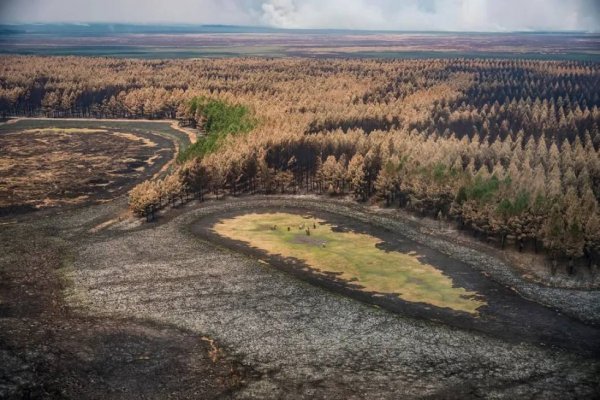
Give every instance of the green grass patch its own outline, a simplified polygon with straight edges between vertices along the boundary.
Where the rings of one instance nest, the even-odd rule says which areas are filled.
[[[269,254],[298,259],[317,271],[335,273],[339,279],[358,285],[365,291],[396,295],[405,301],[422,303],[477,315],[480,307],[486,304],[476,292],[472,292],[454,285],[452,279],[433,266],[422,262],[414,252],[406,253],[382,250],[376,246],[382,241],[375,237],[363,233],[334,231],[331,225],[320,219],[287,213],[256,214],[252,213],[222,220],[214,225],[213,230],[221,236],[244,242]]]
[[[193,158],[202,157],[215,151],[221,146],[227,136],[248,132],[255,128],[257,122],[247,107],[243,105],[232,105],[220,100],[212,100],[201,97],[193,98],[189,103],[189,114],[197,116],[201,121],[201,127],[206,135],[198,139],[197,142],[190,146],[183,152],[179,155],[179,161],[182,162]]]

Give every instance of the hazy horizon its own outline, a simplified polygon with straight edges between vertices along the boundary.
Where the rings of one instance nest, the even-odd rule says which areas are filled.
[[[400,29],[364,28],[285,28],[262,25],[246,25],[211,23],[143,22],[124,22],[102,21],[66,21],[44,22],[35,21],[17,22],[8,22],[0,21],[0,26],[12,26],[16,27],[23,26],[67,26],[76,27],[113,26],[148,27],[181,28],[189,28],[193,33],[193,28],[222,28],[226,29],[229,28],[242,30],[287,31],[293,32],[298,31],[305,31],[309,32],[314,31],[369,32],[410,33],[423,33],[442,34],[446,33],[485,34],[516,34],[520,33],[527,34],[542,34],[546,33],[567,34],[575,33],[586,34],[600,34],[600,31],[595,31],[582,29],[558,30],[554,29],[540,30],[532,30],[520,29],[499,31],[471,30],[448,30],[418,29],[404,30]]]
[[[155,0],[141,2],[136,0],[91,0],[83,4],[76,0],[0,0],[0,24],[41,24],[48,23],[71,24],[92,24],[97,23],[147,25],[218,25],[261,28],[325,30],[404,31],[448,32],[600,32],[600,4],[593,0],[578,0],[566,2],[559,0],[504,0],[408,0],[400,4],[391,0],[198,0],[173,0],[167,3]]]

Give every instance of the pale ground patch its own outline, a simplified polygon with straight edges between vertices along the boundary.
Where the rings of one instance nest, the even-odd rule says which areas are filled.
[[[249,213],[220,221],[213,228],[216,233],[224,237],[245,242],[270,254],[299,259],[320,272],[333,273],[340,279],[360,286],[362,290],[370,292],[394,294],[406,301],[425,303],[438,307],[446,307],[455,310],[477,315],[478,309],[486,304],[477,293],[455,286],[451,278],[445,275],[438,269],[421,261],[415,252],[403,253],[395,251],[386,251],[376,247],[382,243],[380,239],[363,233],[334,231],[333,226],[320,219],[287,213],[275,213],[263,214]]]

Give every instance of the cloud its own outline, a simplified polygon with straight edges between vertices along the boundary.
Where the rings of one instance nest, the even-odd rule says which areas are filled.
[[[265,25],[286,28],[316,28],[371,29],[378,27],[390,26],[383,13],[383,9],[377,5],[366,2],[336,0],[320,1],[271,0],[262,4],[263,15],[261,20]]]
[[[290,27],[294,27],[295,23],[294,19],[296,19],[298,15],[298,11],[297,11],[293,0],[274,0],[262,5],[263,15],[263,20],[267,26]]]
[[[254,11],[261,2],[257,0],[0,0],[0,20],[4,22],[101,22],[166,23],[219,24],[244,25],[254,25],[260,16]]]
[[[600,21],[599,5],[595,0],[406,0],[401,2],[388,0],[270,0],[262,4],[262,22],[268,25],[286,28],[344,28],[367,29],[481,31],[538,30],[598,30]]]
[[[326,28],[394,30],[504,31],[523,30],[577,30],[600,31],[600,1],[596,0],[380,0],[147,0],[0,0],[0,21],[7,22],[106,22],[223,24],[248,25],[263,25],[284,28]]]

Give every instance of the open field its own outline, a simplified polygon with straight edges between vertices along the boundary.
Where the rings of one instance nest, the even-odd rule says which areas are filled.
[[[434,267],[421,261],[421,256],[413,252],[408,253],[392,252],[379,248],[381,241],[374,237],[363,233],[349,232],[340,232],[325,221],[313,217],[286,213],[252,213],[222,220],[213,227],[214,231],[224,237],[245,242],[254,247],[272,254],[301,260],[320,273],[330,274],[367,292],[396,295],[406,301],[424,303],[439,307],[444,307],[477,315],[477,309],[485,304],[484,300],[476,298],[477,294],[455,286],[450,279]]]
[[[0,224],[0,399],[33,398],[37,399],[94,398],[113,399],[136,398],[195,398],[200,392],[204,398],[226,397],[243,383],[249,369],[226,357],[218,345],[209,338],[172,326],[139,319],[106,318],[76,312],[65,302],[64,291],[72,287],[64,275],[76,251],[79,238],[83,237],[94,218],[119,212],[113,205],[104,204],[99,213],[97,208],[74,208],[61,215],[56,208],[41,212],[50,218],[40,218],[29,213],[20,224]],[[82,225],[76,229],[73,223]]]
[[[124,193],[137,181],[150,178],[161,171],[174,157],[177,149],[190,142],[182,133],[173,129],[167,123],[152,123],[84,121],[22,120],[17,122],[0,125],[0,146],[3,150],[0,154],[0,209],[6,212],[25,211],[66,204],[77,204],[112,198]]]
[[[132,26],[112,27],[99,25],[91,26],[40,26],[11,27],[0,34],[0,53],[11,54],[105,56],[127,58],[186,58],[251,56],[256,57],[345,57],[368,58],[427,58],[490,57],[571,60],[600,60],[600,36],[596,34],[574,33],[511,33],[497,34],[475,33],[391,32],[340,31],[336,30],[285,30],[236,27],[180,27],[179,31],[164,27],[153,30],[149,27]]]
[[[537,397],[550,399],[593,398],[600,394],[597,378],[600,368],[597,354],[581,345],[597,343],[597,328],[579,323],[577,313],[600,320],[597,292],[545,288],[525,282],[492,257],[421,234],[403,223],[363,207],[315,198],[255,197],[187,205],[151,225],[127,220],[98,231],[92,230],[126,205],[121,201],[49,214],[47,218],[22,217],[19,224],[4,225],[0,231],[2,283],[1,292],[2,395],[37,393],[47,397],[62,396],[120,398],[142,394],[156,398],[168,393],[175,398],[186,398],[200,392],[206,399],[220,396],[240,398],[373,398],[424,397],[434,399],[488,397],[504,399]],[[516,308],[494,293],[501,285],[484,290],[489,305],[518,314],[512,326],[497,320],[499,332],[479,333],[479,329],[458,328],[461,313],[446,311],[447,321],[413,304],[397,314],[356,300],[338,287],[320,284],[280,270],[282,264],[250,252],[246,256],[196,234],[195,227],[212,228],[214,222],[239,213],[277,208],[294,213],[301,209],[320,210],[315,216],[363,233],[370,225],[371,233],[396,246],[399,239],[418,252],[462,285],[475,290],[467,281],[491,282],[496,279],[519,293],[575,316],[570,319],[548,309],[555,323],[540,329],[544,307],[530,309],[535,317],[523,318],[527,308]],[[497,318],[484,312],[480,318],[466,317],[492,324]],[[445,248],[445,254],[436,256],[423,245]],[[447,257],[460,257],[470,264],[460,267]],[[520,297],[505,287],[502,296]],[[374,223],[390,230],[387,234],[376,229]],[[54,265],[39,264],[39,255]],[[554,344],[546,334],[562,339]]]

